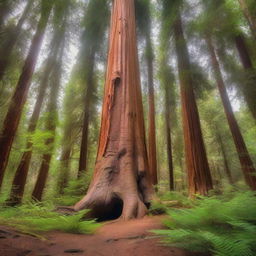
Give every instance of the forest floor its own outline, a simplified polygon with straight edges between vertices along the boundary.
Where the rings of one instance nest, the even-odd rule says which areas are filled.
[[[12,229],[6,227],[0,226],[0,256],[61,256],[65,255],[92,256],[172,256],[196,256],[200,254],[192,254],[180,249],[167,247],[160,243],[158,239],[149,230],[163,228],[162,223],[163,216],[155,216],[153,217],[146,217],[142,219],[123,222],[105,222],[94,234],[88,235],[74,234],[58,232],[49,232],[44,234],[45,239],[41,239],[28,235],[20,233]]]

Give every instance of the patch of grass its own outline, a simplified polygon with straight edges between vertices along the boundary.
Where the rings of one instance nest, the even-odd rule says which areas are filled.
[[[230,193],[224,194],[220,196],[202,197],[198,200],[193,208],[189,209],[170,209],[167,211],[169,218],[163,222],[168,230],[155,230],[154,232],[162,237],[164,242],[170,245],[187,249],[192,251],[203,252],[210,252],[216,256],[252,256],[256,255],[256,198],[255,193],[250,191],[244,192],[237,192],[233,191],[233,195]]]
[[[73,215],[68,216],[64,216],[59,213],[54,211],[54,206],[50,204],[44,204],[28,203],[18,207],[2,207],[0,210],[0,225],[10,226],[22,232],[26,233],[33,234],[33,235],[52,230],[59,231],[70,233],[75,233],[86,234],[93,233],[100,225],[93,220],[83,220],[83,216],[89,211],[87,210],[81,211]]]

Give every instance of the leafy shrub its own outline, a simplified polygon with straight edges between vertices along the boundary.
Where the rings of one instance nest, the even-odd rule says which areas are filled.
[[[169,218],[164,221],[165,226],[169,229],[166,230],[155,230],[154,232],[162,237],[164,242],[171,245],[187,249],[192,251],[205,252],[210,252],[216,256],[252,256],[256,255],[256,200],[255,193],[251,192],[235,192],[232,197],[231,194],[223,195],[219,197],[215,196],[208,198],[203,198],[197,200],[197,204],[194,208],[188,209],[169,209],[168,212]]]

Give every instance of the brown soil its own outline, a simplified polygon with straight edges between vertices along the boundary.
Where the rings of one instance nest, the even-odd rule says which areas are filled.
[[[149,232],[149,230],[162,228],[161,221],[163,217],[159,216],[154,217],[146,217],[142,219],[132,220],[124,222],[112,222],[106,223],[98,229],[96,233],[92,235],[82,235],[57,232],[50,232],[46,234],[46,240],[41,240],[37,238],[22,234],[5,227],[0,227],[0,256],[54,256],[72,255],[87,256],[160,256],[195,256],[199,254],[192,254],[176,248],[166,247],[159,243],[159,239],[153,237],[153,234]]]

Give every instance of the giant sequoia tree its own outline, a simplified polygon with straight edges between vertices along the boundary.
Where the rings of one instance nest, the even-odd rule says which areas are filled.
[[[149,181],[147,153],[146,150],[144,125],[138,61],[136,41],[135,20],[134,0],[114,0],[113,5],[109,44],[108,62],[100,134],[97,157],[93,178],[86,196],[74,206],[74,210],[80,210],[86,208],[92,209],[92,214],[96,217],[100,217],[108,215],[112,217],[121,215],[121,219],[127,219],[143,217],[146,213],[148,204],[152,194],[152,187]]]

